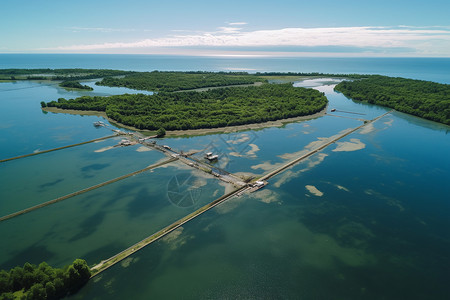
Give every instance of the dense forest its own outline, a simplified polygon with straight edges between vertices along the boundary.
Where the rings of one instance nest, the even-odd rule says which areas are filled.
[[[184,130],[189,129],[212,128],[263,122],[313,114],[322,110],[326,107],[328,101],[323,93],[313,89],[297,88],[289,84],[264,84],[260,86],[239,87],[215,89],[202,92],[194,92],[172,93],[161,92],[153,95],[129,94],[105,97],[96,96],[92,97],[87,96],[68,100],[61,98],[56,101],[49,102],[46,106],[66,109],[105,111],[108,117],[120,123],[142,129],[155,130],[161,128],[168,130]]]
[[[76,89],[93,90],[93,88],[89,86],[80,84],[78,81],[63,81],[58,85],[65,88]]]
[[[77,258],[72,264],[60,269],[58,268],[53,268],[44,262],[37,266],[26,262],[23,267],[18,266],[8,271],[0,270],[0,300],[19,299],[60,299],[71,293],[75,292],[85,284],[89,280],[91,273],[86,261]]]
[[[95,84],[114,87],[125,87],[138,90],[157,91],[162,91],[169,92],[194,89],[206,87],[213,87],[246,84],[252,84],[258,81],[266,81],[256,76],[243,73],[227,73],[221,72],[217,73],[205,72],[170,72],[155,71],[151,72],[141,72],[128,75],[122,78],[112,77],[107,77]]]
[[[349,74],[329,74],[314,72],[307,73],[289,72],[271,72],[250,74],[246,72],[212,72],[198,71],[176,72],[164,71],[142,72],[102,69],[82,69],[76,68],[74,69],[0,69],[0,80],[77,80],[103,78],[98,84],[107,86],[124,87],[153,91],[172,91],[192,89],[206,87],[211,87],[244,84],[250,84],[259,81],[266,81],[265,77],[287,76],[318,77],[322,76],[346,78],[365,78],[371,75]],[[117,76],[125,76],[125,78],[117,78]]]
[[[299,72],[256,72],[254,75],[262,78],[267,77],[278,76],[299,77],[331,77],[346,78],[357,79],[366,78],[371,76],[373,75],[355,74],[335,74],[329,73],[309,72],[305,73]]]
[[[371,76],[366,79],[351,81],[343,81],[334,88],[348,97],[358,101],[366,101],[369,103],[380,105],[392,108],[398,111],[403,112],[424,118],[430,120],[450,125],[450,85],[418,80],[407,79],[403,78],[395,78],[383,76]]]
[[[115,70],[99,69],[0,69],[0,79],[15,80],[76,80],[89,79],[102,78],[108,76],[117,76],[131,74],[136,72]]]

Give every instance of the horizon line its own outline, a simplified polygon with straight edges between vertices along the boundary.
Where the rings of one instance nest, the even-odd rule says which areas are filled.
[[[0,52],[0,55],[107,55],[152,56],[168,56],[191,57],[207,57],[230,58],[428,58],[445,59],[450,58],[450,56],[428,56],[410,55],[412,56],[404,55],[385,55],[387,56],[379,55],[335,55],[331,54],[325,55],[314,55],[296,54],[292,53],[291,55],[273,54],[191,54],[173,53],[169,54],[153,53],[116,53],[74,52],[49,52],[45,53],[41,52]]]

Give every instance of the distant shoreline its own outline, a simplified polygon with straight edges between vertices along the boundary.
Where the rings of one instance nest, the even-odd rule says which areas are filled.
[[[255,130],[272,127],[280,127],[286,124],[313,119],[326,115],[328,104],[323,110],[315,114],[271,121],[260,123],[255,123],[242,125],[222,127],[215,128],[197,129],[166,131],[166,136],[174,137],[181,136],[194,136],[211,134],[222,133],[226,133],[249,130]],[[134,127],[122,124],[108,117],[105,112],[97,111],[89,111],[66,109],[51,107],[46,107],[41,110],[54,113],[63,113],[77,115],[87,115],[100,116],[106,119],[111,123],[116,124],[121,127],[127,129],[143,133],[155,134],[156,130],[138,129]]]

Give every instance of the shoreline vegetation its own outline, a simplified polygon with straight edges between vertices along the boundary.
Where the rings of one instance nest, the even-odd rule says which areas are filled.
[[[344,79],[348,79],[337,85],[335,90],[356,101],[362,101],[392,108],[402,112],[445,124],[450,126],[450,104],[449,93],[450,85],[427,81],[388,77],[379,75],[349,74],[329,74],[313,72],[308,73],[282,72],[249,73],[245,72],[216,72],[194,71],[183,72],[167,71],[137,72],[131,71],[96,69],[0,69],[0,81],[23,80],[35,80],[62,81],[60,85],[67,81],[97,79],[96,85],[102,85],[114,87],[125,87],[133,89],[152,91],[156,93],[191,92],[208,92],[214,89],[221,89],[241,87],[245,85],[252,86],[264,85],[269,82],[279,84],[307,79],[327,77]],[[214,132],[227,132],[227,128],[239,126],[250,126],[246,128],[261,128],[257,124],[269,123],[277,120],[283,123],[294,122],[296,117],[292,116],[279,115],[275,118],[256,120],[245,120],[240,124],[230,124],[228,119],[226,123],[216,120],[215,124],[194,126],[188,122],[182,123],[178,126],[173,124],[168,127],[168,135],[189,135],[191,131],[204,130]],[[133,113],[112,109],[107,110],[76,107],[74,103],[80,99],[69,99],[70,107],[57,104],[53,106],[65,109],[105,111],[105,114],[99,114],[107,117],[110,121],[123,127],[135,130],[156,130],[156,125],[152,125],[142,114],[133,121],[129,118]],[[42,107],[46,110],[47,103],[43,102]],[[318,110],[305,114],[317,114]],[[83,89],[90,87],[79,84]]]
[[[236,77],[246,78],[245,80],[254,82],[277,78],[286,78],[291,79],[301,77],[316,78],[325,76],[330,77],[359,79],[371,76],[362,74],[336,74],[313,72],[258,72],[254,73],[242,72],[219,72],[197,71],[188,71],[184,72],[176,71],[159,71],[145,72],[103,69],[82,69],[78,68],[70,69],[0,69],[0,80],[44,80],[57,81],[74,80],[97,79],[104,79],[110,77],[117,79],[125,79],[121,81],[112,80],[110,86],[121,86],[130,88],[130,84],[136,84],[142,80],[140,78],[147,76],[154,77],[159,75],[159,79],[166,78],[171,78],[174,74],[178,81],[180,75],[196,75],[209,80],[209,84],[211,83],[211,78],[215,78],[217,83],[218,78],[225,76],[229,77],[234,76],[234,81],[238,81]],[[162,86],[157,88],[163,87],[164,85],[168,86],[183,87],[180,85],[175,85],[162,82]],[[220,85],[202,85],[205,87],[219,86]],[[231,84],[222,81],[222,86]],[[145,86],[149,84],[144,82]],[[121,85],[112,85],[113,83]]]
[[[391,108],[401,112],[420,117],[425,119],[450,125],[450,85],[437,83],[426,81],[401,78],[396,78],[378,75],[375,75],[361,80],[347,81],[343,81],[336,86],[335,90],[356,101],[361,101]]]
[[[249,75],[248,73],[200,72],[172,72],[155,71],[151,72],[144,72],[129,74],[119,78],[115,77],[105,77],[95,85],[114,87],[124,87],[137,90],[143,90],[155,92],[172,92],[204,88],[221,87],[227,86],[253,84],[256,82],[268,82],[266,80],[254,75]]]
[[[263,123],[256,123],[241,125],[213,128],[182,130],[178,130],[166,131],[165,137],[195,136],[211,134],[224,133],[236,132],[248,130],[257,130],[272,127],[281,127],[287,124],[302,121],[314,119],[326,115],[328,105],[318,112],[310,115],[265,122]],[[156,130],[139,129],[134,127],[119,123],[107,116],[105,112],[76,110],[70,109],[64,109],[53,107],[45,107],[41,109],[46,112],[57,113],[63,113],[77,115],[91,115],[105,118],[109,122],[115,124],[120,127],[131,130],[138,131],[145,134],[152,135],[156,134]]]
[[[103,97],[96,96],[92,97],[86,96],[68,100],[61,98],[56,101],[51,101],[42,106],[76,110],[104,111],[108,117],[116,122],[139,129],[157,130],[163,128],[169,131],[182,130],[217,128],[260,123],[311,115],[322,111],[327,105],[328,101],[322,92],[312,89],[294,87],[290,84],[266,84],[259,86],[237,87],[229,87],[198,92],[192,92],[174,93],[162,92],[151,95],[131,94]]]
[[[8,271],[0,270],[0,299],[60,299],[75,293],[88,282],[92,274],[90,269],[85,260],[80,259],[76,259],[73,263],[62,268],[54,268],[43,262],[37,266],[26,262],[23,267],[18,266]]]
[[[39,80],[62,81],[68,81],[103,78],[109,76],[123,76],[128,74],[137,73],[135,72],[118,70],[96,69],[0,69],[0,80]]]
[[[73,89],[84,90],[88,90],[90,91],[95,90],[91,87],[86,85],[82,85],[80,82],[76,81],[64,81],[60,83],[59,86],[68,89]]]

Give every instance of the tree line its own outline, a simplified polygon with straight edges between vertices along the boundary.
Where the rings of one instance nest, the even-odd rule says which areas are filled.
[[[71,293],[75,292],[83,286],[90,279],[91,273],[86,261],[81,259],[76,259],[72,264],[62,268],[54,268],[43,262],[37,266],[26,262],[23,267],[18,266],[8,271],[0,270],[0,300],[19,299],[60,299]]]
[[[86,85],[82,85],[80,82],[76,81],[64,81],[62,82],[58,85],[65,88],[80,89],[88,90],[92,91],[94,89],[91,87]]]
[[[53,80],[57,81],[62,80],[76,80],[89,79],[102,78],[108,76],[121,76],[129,74],[136,73],[131,71],[114,70],[104,69],[81,69],[77,68],[71,69],[48,69],[0,69],[0,78],[6,79],[19,80]]]
[[[213,87],[246,84],[252,84],[258,81],[266,81],[255,76],[242,73],[232,73],[194,72],[178,72],[155,71],[151,72],[140,72],[127,75],[121,78],[113,77],[106,77],[95,84],[100,85],[114,87],[125,87],[139,90],[172,92],[177,91],[194,89],[208,87]]]
[[[335,90],[343,93],[344,95],[357,101],[367,101],[368,103],[375,104],[392,108],[398,111],[410,114],[430,120],[450,125],[450,85],[426,81],[401,78],[396,78],[377,75],[371,76],[366,79],[350,81],[343,81],[335,87]]]
[[[322,110],[326,107],[328,101],[324,94],[316,90],[294,87],[290,84],[264,84],[260,86],[239,87],[215,89],[202,92],[193,92],[173,93],[161,92],[153,95],[133,94],[118,95],[106,97],[94,96],[86,96],[68,100],[61,98],[56,101],[47,102],[46,106],[66,109],[105,111],[108,117],[120,123],[140,129],[156,130],[162,128],[169,130],[179,130],[223,127],[270,121],[313,114]]]
[[[144,89],[153,91],[160,90],[171,91],[187,89],[192,89],[210,86],[218,86],[253,83],[259,81],[265,81],[264,76],[309,76],[313,77],[322,76],[326,76],[348,78],[365,78],[372,75],[350,74],[331,74],[315,72],[259,72],[252,74],[245,72],[230,72],[186,71],[182,72],[168,71],[139,72],[133,71],[102,69],[83,69],[79,68],[65,69],[42,69],[0,69],[0,78],[8,79],[12,78],[16,79],[41,80],[77,80],[101,78],[119,76],[125,76],[127,77],[116,81],[117,78],[108,78],[104,81],[100,81],[98,85],[116,86],[120,86],[138,89],[142,86],[149,86]],[[190,81],[192,86],[184,88],[176,88],[182,87],[188,83],[185,82],[179,86],[175,80],[186,81]],[[151,84],[142,82],[149,79],[155,82]],[[204,85],[205,80],[210,80],[212,85]],[[167,80],[172,81],[172,83],[167,83]]]
[[[189,71],[180,72],[170,71],[162,71],[142,72],[104,69],[82,69],[78,68],[68,69],[0,69],[0,79],[25,80],[77,80],[103,78],[101,81],[97,82],[98,85],[111,86],[153,91],[175,91],[208,87],[213,87],[230,85],[249,84],[260,81],[264,82],[268,81],[263,77],[272,76],[309,76],[313,77],[322,76],[326,76],[348,78],[365,78],[371,75],[351,74],[330,74],[315,72],[309,72],[305,73],[297,72],[259,72],[252,74],[245,72],[227,72]],[[123,78],[118,78],[118,76],[126,76]]]
[[[331,73],[311,72],[257,72],[253,75],[263,78],[264,78],[264,76],[300,76],[309,77],[330,77],[349,78],[356,79],[367,78],[373,75],[355,74],[335,74]]]

